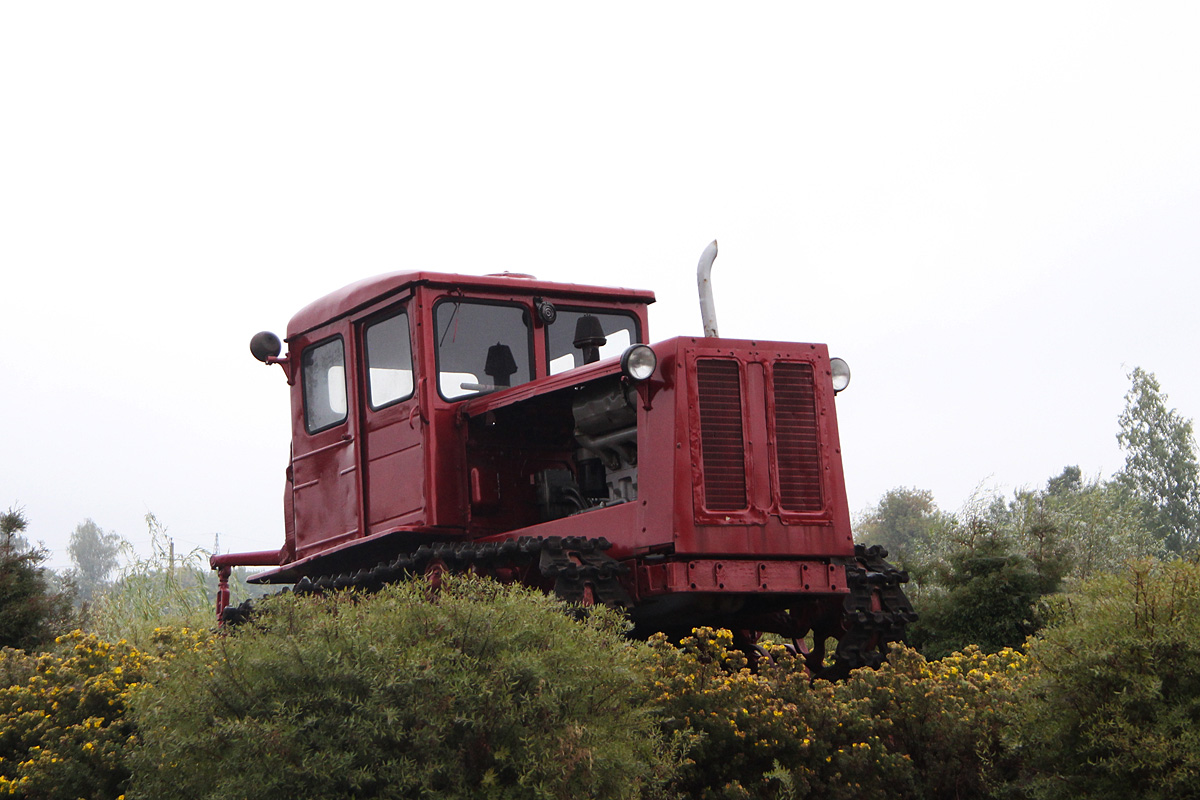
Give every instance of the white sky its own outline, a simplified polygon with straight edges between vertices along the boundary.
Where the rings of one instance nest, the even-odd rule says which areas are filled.
[[[654,289],[652,339],[700,332],[693,271],[703,247],[715,237],[722,245],[713,275],[723,336],[824,342],[850,362],[854,378],[838,405],[852,512],[899,485],[931,489],[942,507],[953,511],[981,482],[1004,490],[1041,484],[1068,463],[1107,477],[1124,463],[1114,433],[1133,365],[1155,372],[1181,414],[1200,417],[1197,302],[1200,281],[1200,7],[1192,3],[823,4],[779,3],[171,3],[0,3],[0,506],[24,505],[31,527],[65,565],[68,533],[85,518],[141,542],[147,510],[167,524],[178,545],[255,551],[280,545],[289,412],[283,373],[252,360],[246,343],[261,328],[283,333],[290,315],[318,296],[369,274],[413,268],[480,273],[512,269],[551,279]]]

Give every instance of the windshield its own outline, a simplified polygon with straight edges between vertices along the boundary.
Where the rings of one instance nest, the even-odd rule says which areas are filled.
[[[594,361],[620,355],[632,344],[639,342],[635,317],[627,314],[584,309],[560,309],[555,322],[547,327],[547,346],[549,361],[549,374],[554,375]]]
[[[444,399],[455,399],[524,383],[532,379],[532,332],[529,325],[529,315],[522,306],[444,299],[437,304],[434,310],[439,392]]]

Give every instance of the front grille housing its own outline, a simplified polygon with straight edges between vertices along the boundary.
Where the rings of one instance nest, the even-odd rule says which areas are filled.
[[[815,368],[811,362],[788,360],[745,362],[735,357],[697,357],[696,361],[696,419],[699,426],[698,483],[702,488],[697,510],[702,513],[725,514],[753,511],[783,513],[819,513],[825,506]],[[759,454],[748,459],[748,452]]]

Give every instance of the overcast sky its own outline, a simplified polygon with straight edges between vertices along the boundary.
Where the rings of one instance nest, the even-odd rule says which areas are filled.
[[[1200,417],[1200,320],[1200,7],[1192,3],[821,4],[781,3],[154,3],[2,3],[0,11],[0,507],[24,506],[33,539],[45,541],[63,566],[69,532],[87,517],[129,539],[144,542],[147,511],[166,524],[180,548],[271,549],[282,543],[282,494],[289,441],[287,388],[280,370],[253,361],[246,343],[261,328],[283,333],[290,316],[313,299],[365,276],[402,269],[530,272],[541,278],[652,289],[651,339],[700,333],[694,266],[709,240],[721,241],[713,278],[723,336],[825,342],[854,372],[837,404],[852,511],[859,512],[897,485],[931,489],[941,507],[953,511],[980,485],[1002,491],[1042,484],[1069,463],[1106,478],[1123,464],[1115,423],[1134,365],[1153,371],[1182,415]]]

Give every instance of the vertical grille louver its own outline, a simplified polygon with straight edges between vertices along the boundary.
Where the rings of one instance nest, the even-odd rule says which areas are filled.
[[[821,511],[823,504],[821,489],[816,410],[814,400],[814,373],[811,364],[782,362],[775,365],[774,374],[776,452],[781,507],[790,511]]]
[[[697,375],[699,394],[699,409],[705,505],[710,511],[734,511],[747,506],[744,435],[741,402],[740,372],[738,362],[724,359],[705,359],[697,361]]]

